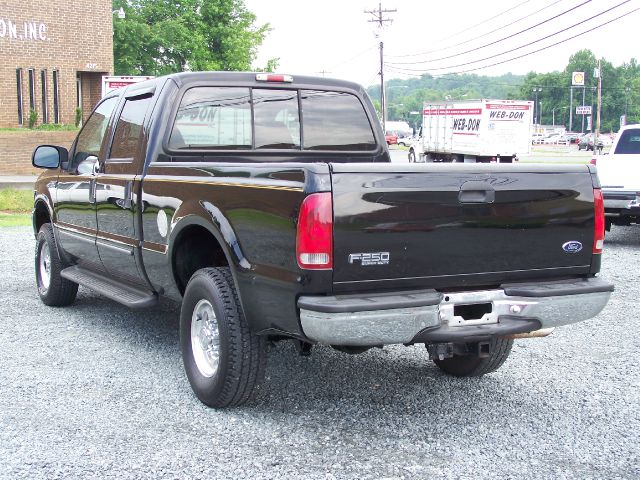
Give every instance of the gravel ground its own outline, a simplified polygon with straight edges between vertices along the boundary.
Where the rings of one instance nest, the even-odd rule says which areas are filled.
[[[618,227],[607,237],[603,275],[617,284],[617,290],[605,311],[594,320],[562,328],[546,339],[518,340],[510,358],[499,371],[480,379],[456,379],[443,376],[429,360],[424,347],[392,347],[351,356],[325,348],[316,348],[311,358],[299,357],[288,343],[278,344],[270,353],[265,388],[256,406],[216,412],[203,406],[192,394],[183,371],[178,344],[177,308],[170,303],[137,314],[82,288],[74,306],[60,310],[43,306],[36,296],[32,263],[34,240],[28,228],[0,229],[2,287],[0,293],[0,478],[50,479],[55,478],[413,478],[639,478],[640,471],[639,304],[640,227]]]

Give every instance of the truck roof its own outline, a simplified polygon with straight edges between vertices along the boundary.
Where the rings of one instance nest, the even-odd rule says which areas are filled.
[[[364,92],[364,88],[359,84],[349,81],[331,78],[299,75],[283,75],[291,78],[292,81],[276,81],[258,80],[256,76],[260,75],[271,76],[275,78],[284,76],[281,74],[275,74],[260,72],[235,72],[208,71],[204,72],[184,72],[172,74],[141,82],[126,88],[128,90],[135,86],[135,89],[148,87],[170,79],[180,86],[199,83],[212,83],[239,84],[251,86],[263,86],[291,88],[291,87],[322,88],[337,88],[343,90],[348,90]]]

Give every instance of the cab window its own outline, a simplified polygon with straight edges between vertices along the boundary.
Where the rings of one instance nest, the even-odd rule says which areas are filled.
[[[255,149],[300,149],[300,127],[297,90],[281,90],[253,89],[253,97],[255,132]]]
[[[619,139],[614,154],[640,154],[640,129],[635,129],[631,128],[623,131]]]
[[[106,131],[118,99],[117,97],[111,97],[99,104],[91,115],[87,120],[84,126],[79,134],[76,142],[74,155],[72,161],[71,170],[78,170],[80,166],[88,157],[93,156],[97,157],[99,155],[105,136]],[[87,169],[79,169],[84,171]]]
[[[110,156],[112,158],[125,159],[129,159],[133,160],[137,153],[143,136],[143,126],[145,115],[151,103],[152,98],[151,94],[141,98],[128,99],[125,104],[121,114],[116,125]]]
[[[251,149],[252,139],[250,93],[248,88],[224,87],[197,87],[188,90],[181,101],[169,140],[169,147],[176,150],[185,149]]]
[[[358,98],[351,94],[339,92],[303,90],[301,94],[301,100],[303,124],[304,149],[311,150],[366,151],[375,150],[376,146],[372,128],[362,105]]]

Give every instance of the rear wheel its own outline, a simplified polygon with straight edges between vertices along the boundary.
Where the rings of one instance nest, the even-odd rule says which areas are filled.
[[[485,357],[481,357],[473,355],[453,355],[453,357],[442,359],[444,360],[434,359],[434,363],[444,372],[450,375],[461,377],[475,377],[490,373],[498,369],[507,359],[511,351],[513,343],[513,339],[495,338],[490,341],[490,354]]]
[[[36,281],[39,295],[42,302],[49,306],[66,306],[72,304],[76,297],[79,285],[62,277],[60,273],[65,266],[59,255],[52,227],[50,223],[46,223],[41,227],[36,240],[35,265]]]
[[[216,408],[242,405],[254,399],[263,379],[266,360],[266,339],[252,333],[243,314],[229,268],[203,268],[194,274],[187,285],[181,308],[180,321],[180,340],[184,365],[188,379],[195,394],[206,405]]]

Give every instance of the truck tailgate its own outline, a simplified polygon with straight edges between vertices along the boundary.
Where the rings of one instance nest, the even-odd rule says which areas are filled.
[[[588,165],[549,166],[510,164],[332,164],[332,178],[334,221],[334,288],[335,292],[420,287],[439,288],[498,284],[508,280],[563,277],[588,274],[591,265],[594,227],[593,184]]]

